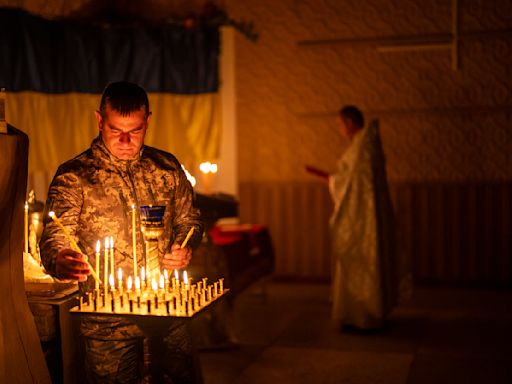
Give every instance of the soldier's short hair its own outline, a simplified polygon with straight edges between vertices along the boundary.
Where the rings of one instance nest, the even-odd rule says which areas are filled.
[[[123,116],[127,116],[133,112],[141,109],[141,107],[145,107],[146,115],[148,117],[150,113],[148,97],[146,91],[140,86],[134,83],[126,81],[110,82],[105,88],[102,95],[100,103],[99,111],[103,117],[105,117],[106,111],[106,106],[109,105],[114,110],[118,112]]]
[[[356,107],[352,105],[348,105],[343,107],[342,107],[339,112],[340,116],[345,119],[349,119],[353,121],[355,125],[359,127],[360,128],[364,127],[364,117],[362,112]]]

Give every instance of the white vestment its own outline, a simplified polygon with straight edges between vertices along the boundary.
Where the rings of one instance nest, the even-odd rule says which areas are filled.
[[[404,261],[397,261],[395,220],[387,183],[384,157],[378,129],[378,124],[375,120],[367,127],[356,133],[350,146],[339,161],[337,172],[329,178],[329,187],[334,203],[334,211],[330,220],[331,242],[333,257],[333,319],[341,325],[350,325],[363,329],[376,328],[381,326],[386,316],[398,299],[398,289],[404,277]]]

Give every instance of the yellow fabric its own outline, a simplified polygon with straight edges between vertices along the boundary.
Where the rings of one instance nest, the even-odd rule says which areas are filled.
[[[6,102],[6,121],[28,134],[30,140],[29,155],[29,173],[40,172],[54,174],[58,165],[87,149],[98,132],[94,111],[99,107],[100,95],[95,94],[72,93],[55,95],[28,92],[7,93]],[[201,162],[214,160],[218,157],[220,141],[219,99],[216,93],[193,95],[179,95],[159,93],[149,93],[150,107],[153,113],[145,142],[146,144],[173,153],[187,168],[191,169]]]

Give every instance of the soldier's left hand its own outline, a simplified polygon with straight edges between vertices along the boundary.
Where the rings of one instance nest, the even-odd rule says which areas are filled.
[[[162,262],[164,268],[169,270],[176,269],[182,269],[188,266],[192,256],[192,250],[188,247],[183,248],[178,244],[173,244],[171,248],[171,252],[164,255]]]

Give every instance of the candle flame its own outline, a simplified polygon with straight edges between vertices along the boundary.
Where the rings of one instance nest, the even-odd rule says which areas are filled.
[[[121,281],[122,281],[122,277],[123,275],[121,267],[119,267],[118,270],[118,280]]]
[[[162,275],[160,275],[160,285],[159,283],[160,289],[164,289],[165,287],[165,283],[164,276]]]
[[[105,246],[105,250],[109,249],[109,237],[105,237],[105,241],[104,242]]]
[[[54,218],[55,216],[55,212],[53,211],[51,211],[48,213],[49,217]]]
[[[138,290],[140,290],[141,286],[140,280],[139,276],[136,276],[135,279],[135,288]]]
[[[187,286],[188,282],[188,278],[187,271],[184,271],[183,274],[183,278],[184,284],[186,284]]]
[[[96,247],[96,253],[100,253],[101,248],[101,244],[100,240],[97,240]]]
[[[178,281],[179,281],[179,274],[177,269],[175,269],[174,272],[175,280]]]
[[[152,290],[155,291],[158,289],[157,283],[154,277],[152,280]]]
[[[143,267],[141,267],[141,280],[144,281],[145,281],[146,276],[145,272],[145,268]]]
[[[199,165],[199,167],[200,171],[205,174],[210,173],[217,173],[218,169],[218,167],[216,163],[206,162],[204,162]]]
[[[164,278],[167,282],[168,278],[168,272],[165,268],[164,270]]]
[[[132,276],[129,276],[127,280],[127,286],[128,290],[131,290],[132,288]]]
[[[24,207],[25,211],[28,211],[29,206],[27,201],[26,200]]]
[[[115,283],[114,279],[114,275],[112,274],[110,274],[109,277],[109,285],[112,287],[114,287]]]

